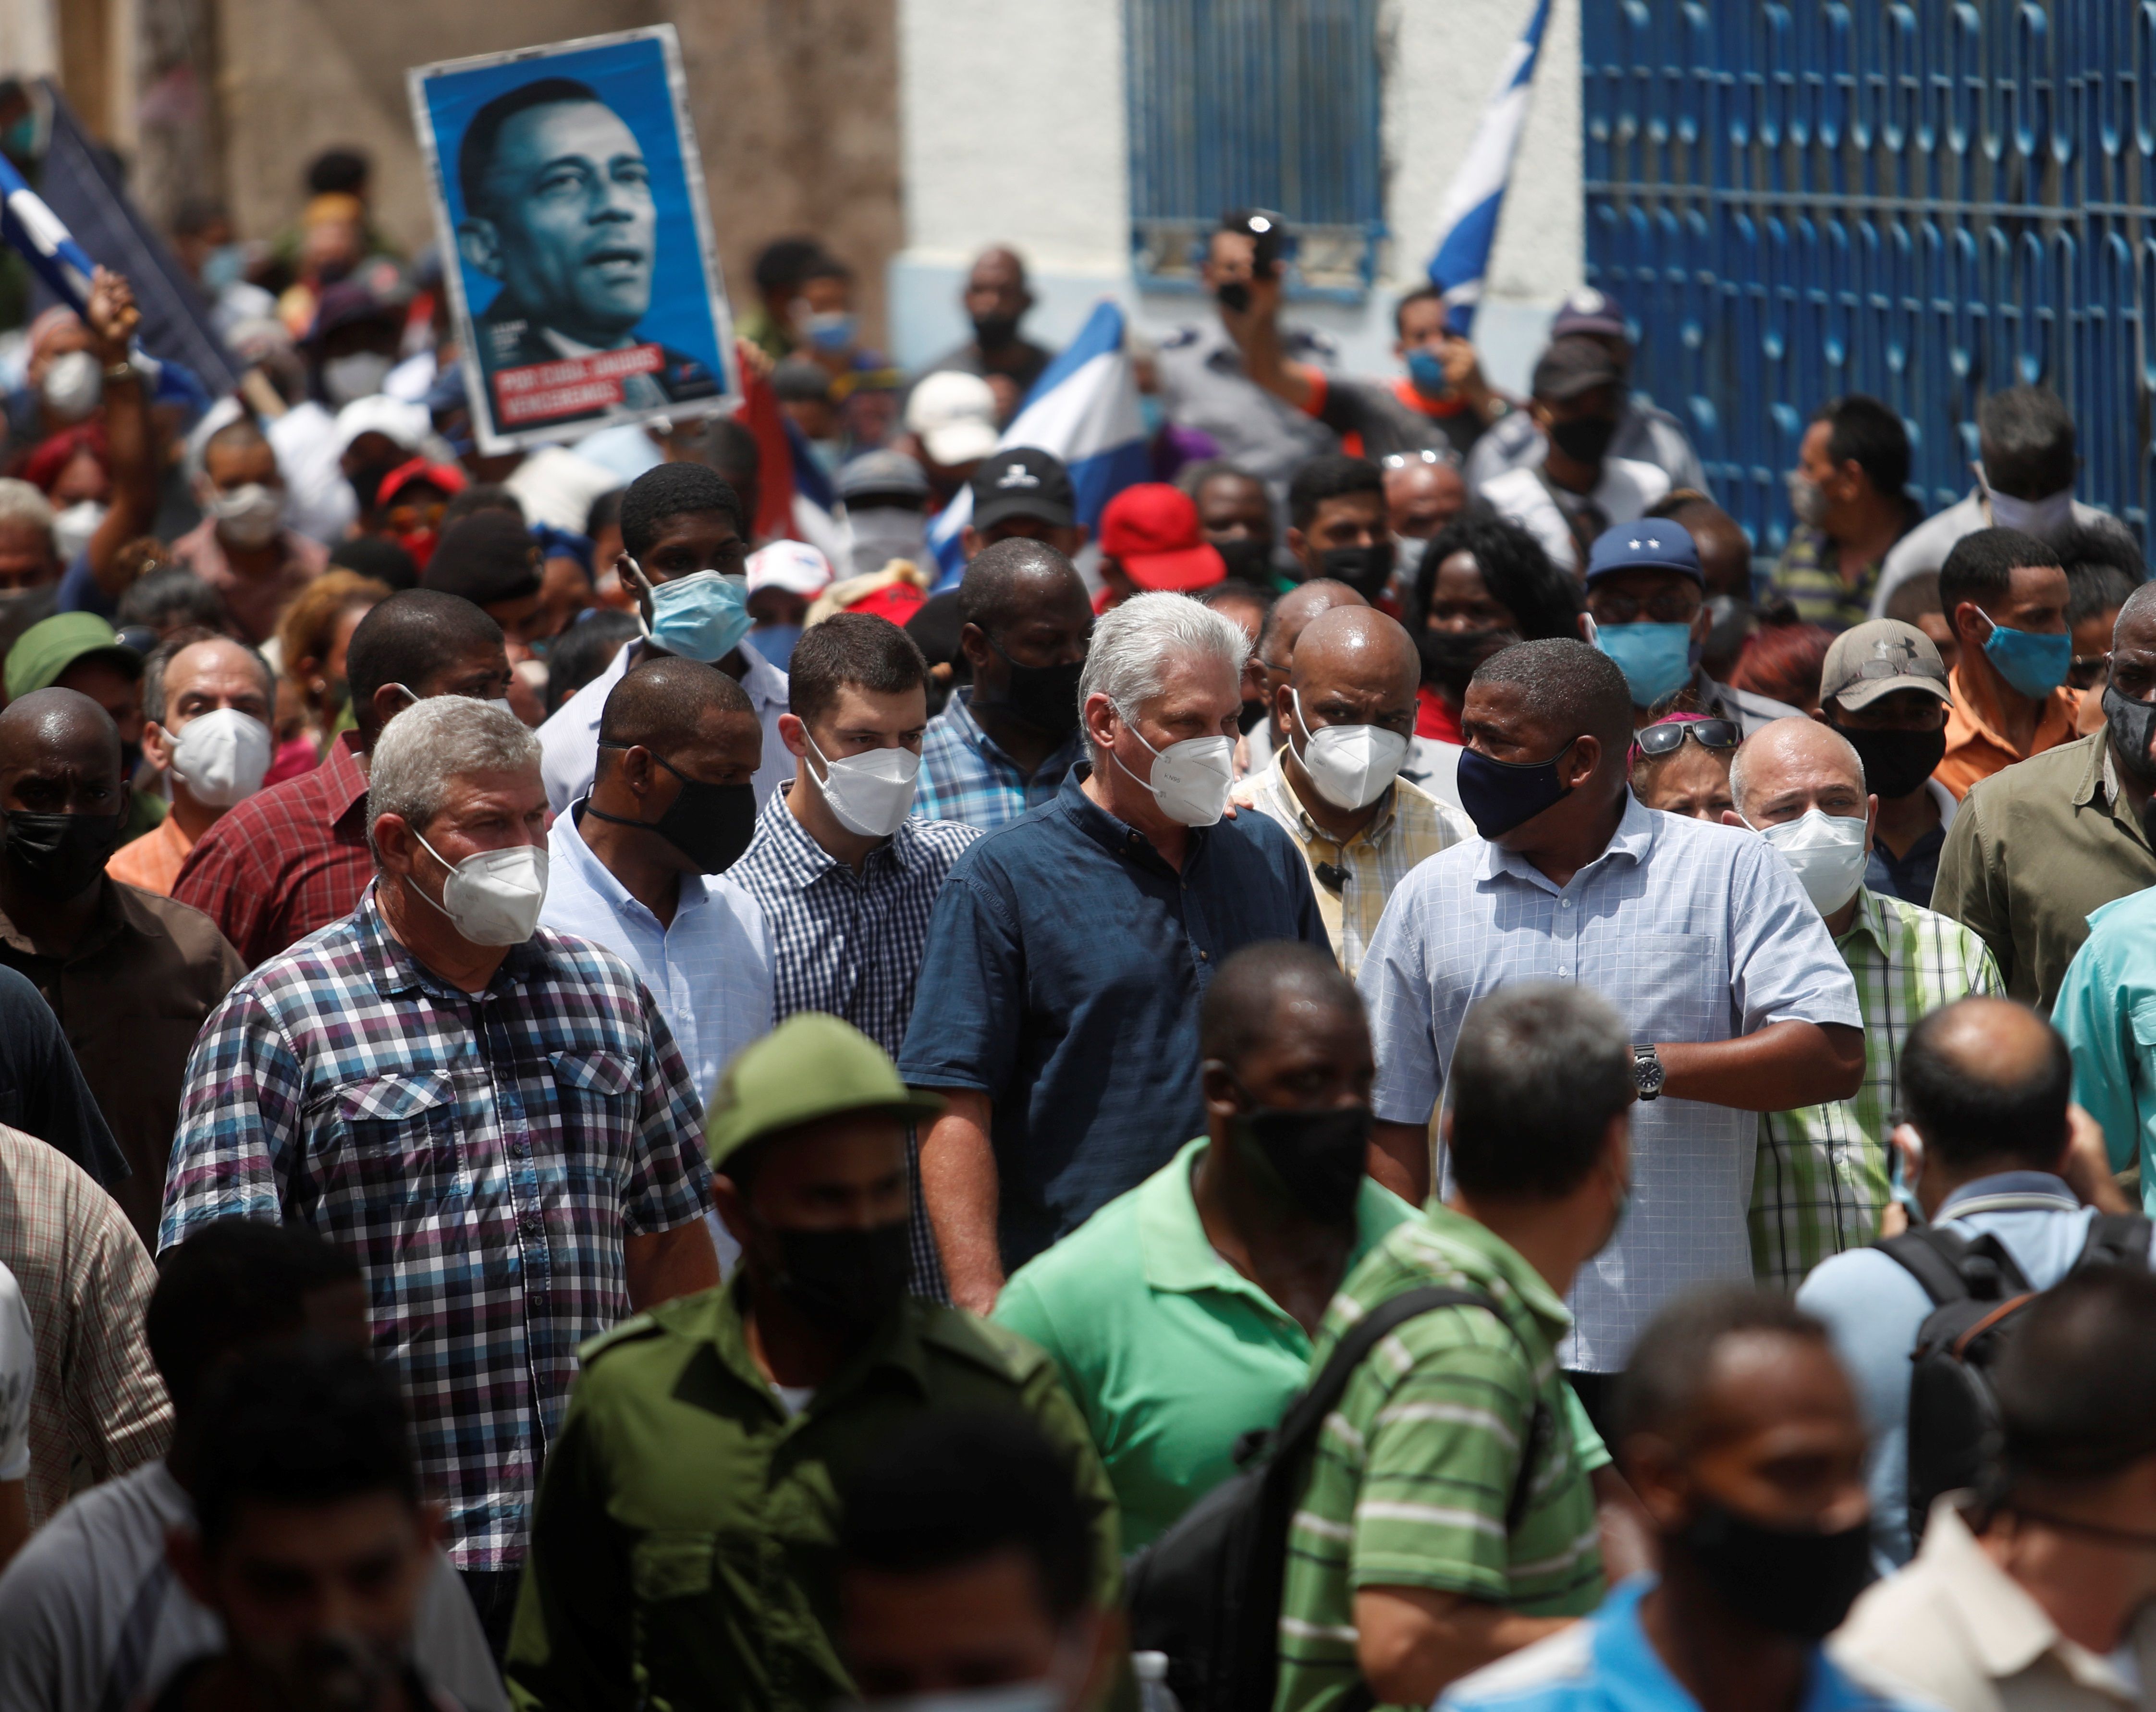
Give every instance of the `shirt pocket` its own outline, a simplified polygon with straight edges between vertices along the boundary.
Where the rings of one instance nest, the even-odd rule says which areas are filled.
[[[326,1197],[348,1196],[372,1207],[437,1202],[457,1192],[464,1178],[455,1084],[449,1074],[439,1071],[388,1074],[341,1084],[324,1102],[328,1123],[316,1127],[313,1161],[321,1176]]]
[[[616,1192],[627,1181],[639,1117],[640,1094],[634,1060],[619,1052],[600,1049],[556,1052],[549,1054],[550,1067],[562,1116],[564,1159],[570,1177],[587,1183],[603,1182]]]
[[[1635,1041],[1712,1042],[1728,1038],[1732,1032],[1729,963],[1726,947],[1712,934],[1627,930],[1609,935],[1599,946],[1591,946],[1572,978],[1595,990],[1619,1008]]]
[[[721,1638],[727,1627],[716,1607],[716,1537],[710,1531],[665,1530],[651,1533],[631,1545],[629,1568],[633,1604],[631,1620],[632,1677],[649,1704],[701,1704],[710,1684],[723,1679],[727,1669]]]

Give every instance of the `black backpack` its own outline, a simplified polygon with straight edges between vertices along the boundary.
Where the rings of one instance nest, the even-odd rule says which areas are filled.
[[[1989,1232],[1969,1237],[1947,1223],[1917,1228],[1875,1245],[1914,1275],[1935,1305],[1920,1329],[1912,1353],[1907,1418],[1907,1518],[1912,1542],[1921,1542],[1932,1503],[1945,1491],[1983,1487],[1998,1463],[2000,1428],[1989,1374],[2010,1339],[2020,1313],[2038,1294],[2005,1248]],[[2139,1214],[2098,1214],[2068,1275],[2091,1265],[2118,1265],[2147,1270],[2151,1238],[2151,1221]]]
[[[1355,1371],[1379,1340],[1410,1319],[1443,1307],[1481,1308],[1505,1323],[1496,1304],[1483,1292],[1428,1285],[1394,1296],[1375,1308],[1342,1337],[1313,1384],[1289,1407],[1276,1431],[1247,1433],[1236,1448],[1239,1469],[1132,1560],[1127,1573],[1132,1649],[1163,1653],[1168,1660],[1168,1681],[1183,1712],[1263,1712],[1273,1704],[1276,1680],[1279,1620],[1292,1510],[1323,1422],[1337,1406]],[[1555,1424],[1538,1400],[1507,1514],[1509,1533],[1527,1507],[1531,1475]],[[1359,1683],[1341,1712],[1359,1712],[1374,1701]]]

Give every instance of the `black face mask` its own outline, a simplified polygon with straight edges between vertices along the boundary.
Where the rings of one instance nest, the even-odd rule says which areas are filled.
[[[1550,438],[1565,455],[1582,464],[1594,464],[1602,461],[1616,433],[1618,423],[1614,418],[1589,417],[1555,423],[1548,430]]]
[[[1393,543],[1388,539],[1368,546],[1339,547],[1325,550],[1322,556],[1322,576],[1342,582],[1373,602],[1383,591],[1392,572],[1394,557]]]
[[[1830,723],[1830,727],[1855,749],[1862,765],[1867,789],[1885,799],[1899,799],[1920,789],[1943,758],[1947,741],[1943,727],[1934,730],[1870,730]]]
[[[1832,1533],[1777,1529],[1755,1522],[1708,1501],[1677,1537],[1721,1597],[1735,1611],[1765,1629],[1816,1642],[1839,1627],[1857,1595],[1874,1579],[1867,1522]]]
[[[1009,671],[1009,688],[1000,705],[1021,722],[1043,733],[1063,739],[1075,731],[1079,726],[1078,684],[1084,668],[1083,660],[1044,667],[1029,666],[1015,661],[991,638],[988,643],[1003,659]]]
[[[995,314],[972,317],[977,345],[986,353],[1006,349],[1015,341],[1019,324],[1018,317]]]
[[[1261,1106],[1230,1120],[1230,1131],[1243,1156],[1260,1178],[1270,1178],[1286,1200],[1313,1220],[1329,1225],[1352,1224],[1367,1166],[1367,1149],[1373,1123],[1373,1111],[1366,1105],[1309,1110]]]
[[[1211,542],[1224,561],[1228,577],[1255,583],[1262,587],[1270,585],[1272,580],[1272,544],[1270,541],[1250,536],[1240,536]]]
[[[875,1330],[896,1308],[904,1294],[909,1269],[909,1226],[904,1219],[867,1229],[773,1230],[780,1263],[775,1284],[805,1316],[829,1330],[859,1335]]]
[[[3,853],[16,875],[29,891],[56,903],[75,899],[97,880],[118,843],[122,815],[45,814],[12,811],[6,815]]]
[[[1487,628],[1468,632],[1425,628],[1417,639],[1425,681],[1445,691],[1455,703],[1464,700],[1466,689],[1475,671],[1491,654],[1520,638],[1515,631],[1500,628]]]
[[[602,821],[649,829],[671,843],[705,874],[721,873],[740,858],[753,838],[757,811],[752,784],[716,785],[689,778],[655,754],[652,759],[680,782],[680,787],[673,802],[656,821],[645,822],[609,814],[587,803],[584,812]],[[599,748],[624,748],[630,746],[603,741]]]
[[[1246,312],[1250,306],[1251,298],[1248,283],[1240,280],[1229,280],[1220,284],[1216,290],[1216,299],[1222,306],[1238,314]]]
[[[1460,757],[1457,785],[1460,802],[1484,839],[1494,841],[1552,807],[1569,792],[1559,778],[1558,765],[1576,740],[1571,740],[1547,761],[1534,763],[1502,763],[1471,749],[1464,749]]]
[[[2120,766],[2144,783],[2156,782],[2156,760],[2150,756],[2151,739],[2156,736],[2156,705],[2129,699],[2107,683],[2101,700],[2113,750]]]

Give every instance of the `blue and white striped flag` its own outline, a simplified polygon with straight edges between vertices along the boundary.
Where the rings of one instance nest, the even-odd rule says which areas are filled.
[[[1450,327],[1463,335],[1470,331],[1486,272],[1502,199],[1526,115],[1531,83],[1550,8],[1550,0],[1537,0],[1531,21],[1507,59],[1467,152],[1454,176],[1440,219],[1437,239],[1428,271],[1431,283],[1445,295]]]
[[[1096,534],[1101,511],[1122,489],[1147,479],[1149,468],[1132,366],[1125,347],[1125,320],[1120,307],[1104,300],[1072,341],[1041,374],[999,442],[999,449],[1034,446],[1063,460],[1074,484],[1077,519]],[[931,524],[927,543],[940,568],[937,592],[957,587],[965,567],[963,533],[973,514],[971,488],[961,491]]]

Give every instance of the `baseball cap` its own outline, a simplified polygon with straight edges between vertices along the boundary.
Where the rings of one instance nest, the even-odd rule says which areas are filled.
[[[1911,689],[1924,691],[1952,705],[1947,669],[1935,644],[1921,629],[1899,620],[1877,619],[1856,626],[1835,638],[1826,654],[1821,671],[1820,702],[1832,700],[1845,710],[1856,711],[1888,695]]]
[[[752,595],[768,587],[810,598],[822,593],[833,580],[833,569],[825,556],[812,546],[790,539],[773,541],[749,556],[746,562],[747,593]]]
[[[905,427],[920,438],[931,459],[945,467],[974,464],[994,452],[998,440],[994,395],[985,379],[958,372],[941,371],[927,375],[915,386],[905,409]]]
[[[1585,287],[1573,292],[1566,299],[1551,323],[1549,332],[1553,341],[1575,334],[1630,338],[1623,308],[1612,298],[1595,288]]]
[[[1585,577],[1590,586],[1599,577],[1634,570],[1672,571],[1685,575],[1704,587],[1704,577],[1693,539],[1682,526],[1667,520],[1644,519],[1635,522],[1618,525],[1604,531],[1594,543]]]
[[[1148,591],[1184,592],[1205,587],[1224,580],[1227,567],[1219,552],[1204,539],[1194,500],[1175,486],[1161,483],[1140,483],[1124,489],[1110,501],[1101,516],[1101,546],[1102,553],[1116,560],[1134,583]]]
[[[383,476],[377,489],[375,504],[377,509],[388,505],[400,491],[416,482],[424,482],[452,496],[463,491],[470,479],[460,468],[418,457],[396,467]],[[523,525],[521,518],[512,519],[521,530]]]
[[[1618,385],[1623,379],[1622,372],[1606,348],[1594,339],[1576,334],[1554,339],[1537,364],[1531,380],[1533,397],[1552,402],[1567,402],[1596,387]]]
[[[711,1166],[719,1171],[732,1156],[769,1135],[835,1115],[859,1110],[882,1111],[899,1120],[933,1118],[945,1110],[942,1097],[907,1089],[887,1054],[866,1036],[839,1018],[821,1012],[799,1012],[744,1049],[728,1065],[711,1096],[706,1117],[706,1152]]]
[[[345,279],[325,287],[316,304],[315,315],[302,342],[316,345],[330,333],[345,326],[371,321],[400,324],[403,314],[399,305],[385,300],[367,285]]]
[[[5,690],[10,701],[54,684],[61,675],[80,661],[93,657],[105,659],[131,678],[140,676],[143,665],[142,657],[118,641],[115,630],[105,620],[91,613],[78,612],[54,615],[26,628],[7,654],[4,673]]]
[[[870,496],[901,497],[918,502],[927,499],[930,490],[926,474],[916,460],[896,451],[881,449],[860,454],[840,467],[835,483],[839,499],[850,504]]]
[[[969,482],[973,500],[973,527],[983,530],[1012,516],[1029,516],[1055,527],[1069,527],[1075,524],[1075,495],[1065,465],[1053,454],[1036,448],[1023,447],[1001,451],[978,468]]]

